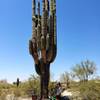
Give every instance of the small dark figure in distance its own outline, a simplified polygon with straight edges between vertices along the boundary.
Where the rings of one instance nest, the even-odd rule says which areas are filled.
[[[20,78],[17,78],[17,81],[16,84],[18,88],[20,82],[19,79]]]

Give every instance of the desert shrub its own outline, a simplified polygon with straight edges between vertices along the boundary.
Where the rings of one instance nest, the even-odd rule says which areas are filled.
[[[16,97],[20,97],[22,92],[21,93],[21,89],[17,88],[16,88],[12,90],[14,91],[13,92],[15,96]]]
[[[0,83],[0,90],[3,89],[9,89],[13,86],[11,84],[5,83]]]
[[[80,85],[79,89],[81,97],[84,99],[82,100],[100,100],[100,83],[96,83],[93,81],[89,81],[88,83]]]
[[[1,91],[0,96],[0,100],[6,100],[6,96],[7,94],[5,92]]]
[[[39,86],[39,82],[36,80],[29,80],[27,81],[23,83],[22,83],[21,87],[24,92],[25,95],[30,96],[31,96],[34,91],[34,94],[38,95],[40,90]]]

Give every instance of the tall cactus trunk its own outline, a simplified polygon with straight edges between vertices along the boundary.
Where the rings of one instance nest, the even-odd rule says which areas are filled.
[[[37,9],[38,11],[36,12],[36,0],[32,0],[33,4],[31,5],[33,5],[32,9],[33,7],[32,22],[32,38],[29,42],[29,49],[30,53],[32,56],[34,60],[35,64],[35,68],[38,75],[40,75],[40,79],[41,93],[41,99],[43,100],[48,98],[48,89],[50,73],[50,62],[51,64],[54,60],[56,56],[57,50],[57,43],[56,39],[57,41],[56,30],[56,0],[42,0],[42,6],[43,4],[42,10],[42,14],[40,14],[40,1],[38,0],[38,9]],[[49,5],[50,2],[50,7]]]
[[[41,90],[41,99],[47,99],[48,97],[48,91],[49,79],[49,75],[50,71],[49,73],[50,64],[46,64],[42,63],[41,67],[44,69],[41,74],[40,78]]]

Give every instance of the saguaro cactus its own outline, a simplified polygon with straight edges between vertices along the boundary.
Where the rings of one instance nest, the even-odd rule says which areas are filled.
[[[42,0],[42,9],[41,11],[40,5],[40,1],[38,0],[38,7],[36,7],[36,2],[37,4],[36,0],[32,0],[32,38],[29,42],[29,49],[30,53],[32,56],[34,60],[35,64],[35,68],[38,75],[40,75],[41,93],[41,99],[44,98],[48,98],[48,86],[49,82],[50,68],[50,62],[51,64],[54,60],[56,56],[57,48],[57,41],[56,37],[57,39],[56,32],[56,0]],[[41,12],[42,14],[39,13]]]

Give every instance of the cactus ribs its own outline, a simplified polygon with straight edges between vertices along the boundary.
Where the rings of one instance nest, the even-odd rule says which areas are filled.
[[[36,1],[37,0],[33,0],[32,3],[32,37],[30,41],[29,39],[29,49],[30,53],[32,56],[34,60],[35,64],[35,68],[38,75],[40,75],[41,92],[41,99],[43,98],[45,98],[43,99],[48,98],[48,88],[50,72],[50,62],[51,64],[54,60],[56,56],[57,50],[57,44],[56,27],[56,0],[42,0],[42,9],[41,11],[40,5],[40,1],[38,0],[38,5]],[[36,7],[36,3],[37,5],[39,7]]]

